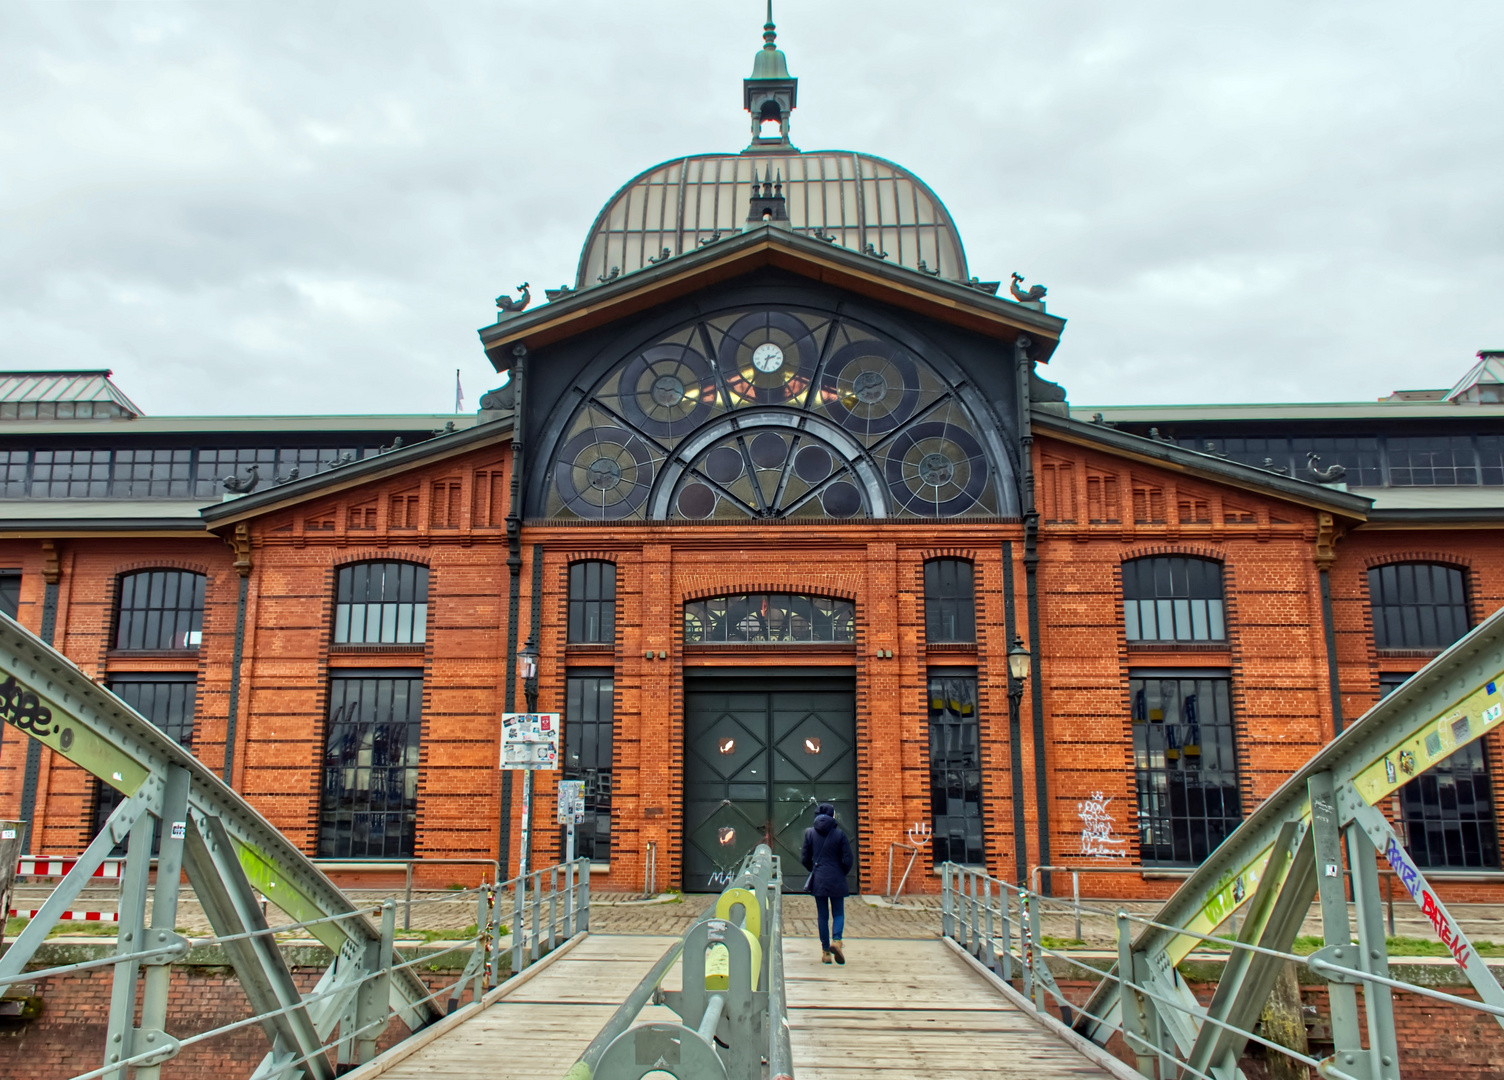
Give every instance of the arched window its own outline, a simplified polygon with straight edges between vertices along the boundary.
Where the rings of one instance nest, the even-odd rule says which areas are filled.
[[[1131,642],[1212,642],[1226,640],[1221,563],[1210,560],[1181,556],[1157,557],[1130,560],[1122,565],[1126,638]]]
[[[684,643],[690,645],[736,644],[757,645],[787,645],[855,642],[855,606],[852,601],[801,594],[760,593],[720,596],[684,604]]]
[[[340,567],[337,578],[334,643],[339,644],[421,644],[426,640],[429,568],[417,564],[398,562],[369,562]]]
[[[941,558],[925,562],[924,592],[926,631],[926,641],[930,643],[975,642],[975,612],[972,562],[961,559]]]
[[[206,579],[204,575],[188,571],[168,570],[150,570],[121,575],[114,647],[120,650],[191,650],[200,647]]]
[[[1429,563],[1398,563],[1369,569],[1369,587],[1375,642],[1378,649],[1409,649],[1439,651],[1460,638],[1469,628],[1462,571],[1454,567]]]
[[[568,639],[569,643],[608,644],[614,643],[614,621],[616,597],[616,566],[608,561],[581,561],[571,564],[569,574],[569,590]]]

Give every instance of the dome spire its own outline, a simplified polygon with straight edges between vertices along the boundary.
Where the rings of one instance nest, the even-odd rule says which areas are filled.
[[[766,22],[763,28],[764,44],[755,56],[752,75],[744,81],[744,106],[750,114],[753,139],[746,152],[798,152],[789,142],[789,117],[796,105],[797,79],[789,75],[785,54],[776,46],[776,26],[773,20],[772,0],[768,0]],[[778,135],[763,136],[764,123],[778,123]]]

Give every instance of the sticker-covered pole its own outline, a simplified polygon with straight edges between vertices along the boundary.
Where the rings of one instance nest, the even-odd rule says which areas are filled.
[[[525,881],[530,868],[530,828],[532,816],[533,769],[524,770],[520,836],[520,844],[518,877],[520,881]]]
[[[523,681],[524,696],[528,713],[527,722],[528,739],[536,738],[538,686],[538,652],[534,638],[530,636],[526,643],[517,653],[519,673]],[[533,781],[533,772],[537,763],[534,756],[536,747],[530,745],[523,781],[522,817],[520,829],[519,877],[519,890],[524,887],[530,866]]]

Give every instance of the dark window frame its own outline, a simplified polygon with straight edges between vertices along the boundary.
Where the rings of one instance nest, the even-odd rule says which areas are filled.
[[[932,829],[931,862],[935,868],[948,861],[966,865],[985,866],[987,853],[987,841],[981,749],[981,722],[976,671],[963,668],[940,668],[927,671],[926,694],[930,813]]]
[[[1121,567],[1125,635],[1130,644],[1196,645],[1227,644],[1225,565],[1220,560],[1188,555],[1151,555],[1123,561]],[[1168,623],[1169,637],[1164,633]]]
[[[297,469],[304,478],[338,466],[339,462],[373,457],[380,452],[377,437],[367,437],[365,446],[199,446],[185,443],[120,445],[113,443],[50,444],[37,447],[0,449],[0,498],[72,499],[101,498],[209,500],[223,494],[222,478],[232,473],[244,477],[251,464],[258,468],[259,483],[267,485]],[[386,440],[399,433],[387,432],[380,437]]]
[[[112,640],[115,651],[171,651],[191,653],[201,648],[203,620],[207,587],[207,575],[193,570],[158,567],[125,572],[117,576]],[[175,600],[174,606],[168,606],[170,597]]]
[[[854,645],[856,640],[856,601],[814,594],[774,592],[760,592],[722,595],[686,602],[681,613],[685,645],[768,647],[804,647],[812,645]]]
[[[569,564],[567,595],[567,642],[571,644],[614,644],[617,595],[617,566],[611,560],[578,560]]]
[[[319,772],[318,857],[369,860],[416,858],[416,821],[421,772],[425,672],[421,669],[338,669],[330,675]],[[393,799],[393,779],[400,779],[401,793]],[[370,773],[363,788],[359,772]],[[384,782],[384,795],[378,790],[378,781]],[[364,753],[370,764],[359,764]],[[388,828],[395,817],[397,828]]]
[[[609,863],[611,859],[611,819],[614,748],[614,671],[610,669],[570,668],[566,675],[562,780],[584,780],[585,821],[576,826],[576,857],[589,858],[592,863]],[[565,852],[565,826],[560,826],[560,854]]]
[[[107,676],[106,687],[161,730],[169,738],[191,753],[196,721],[198,676],[196,672],[111,673]],[[96,777],[90,802],[91,838],[102,831],[110,815],[126,796]],[[162,696],[155,689],[149,697],[143,692],[147,686],[159,688],[183,687],[186,692],[174,695],[170,689]],[[159,851],[161,838],[159,830],[153,833],[153,855]],[[111,854],[125,853],[126,844],[123,840]],[[187,707],[178,709],[176,717],[172,713],[174,705]]]
[[[0,612],[14,619],[18,619],[22,581],[22,570],[0,569]]]
[[[1318,470],[1341,464],[1346,471],[1340,480],[1352,487],[1439,487],[1504,485],[1504,436],[1494,430],[1465,436],[1443,431],[1383,434],[1372,430],[1358,434],[1274,436],[1227,434],[1214,430],[1175,438],[1181,447],[1213,454],[1261,468],[1267,459],[1275,470],[1305,480],[1320,480],[1311,470],[1309,454],[1319,454]]]
[[[406,560],[366,560],[337,566],[332,644],[340,645],[422,646],[426,644],[429,601],[430,569],[424,564]]]
[[[1407,851],[1418,867],[1430,870],[1498,870],[1501,866],[1498,827],[1493,798],[1493,779],[1483,738],[1465,745],[1402,785],[1398,791],[1401,823]],[[1414,672],[1380,672],[1380,699],[1389,695],[1411,677]]]
[[[1141,865],[1198,867],[1243,820],[1237,724],[1231,706],[1230,673],[1219,669],[1152,670],[1142,669],[1129,672],[1129,681],[1135,794]],[[1164,714],[1167,700],[1174,700],[1177,717],[1172,721]],[[1192,694],[1196,704],[1193,712],[1186,709]],[[1174,684],[1173,696],[1166,696],[1166,685]]]
[[[924,564],[924,606],[926,643],[976,643],[975,565],[970,559],[942,557],[926,560]]]
[[[1472,625],[1466,568],[1439,561],[1405,560],[1385,563],[1369,568],[1367,575],[1368,596],[1375,647],[1380,650],[1414,650],[1440,652],[1466,633]],[[1427,568],[1429,573],[1422,575],[1419,568]],[[1443,590],[1447,596],[1436,599]]]

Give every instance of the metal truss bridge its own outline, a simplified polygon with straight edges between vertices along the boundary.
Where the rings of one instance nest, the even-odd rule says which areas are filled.
[[[1380,808],[1405,780],[1504,722],[1504,611],[1449,648],[1299,769],[1196,871],[1152,919],[1117,911],[1118,962],[1105,973],[1043,943],[1041,911],[1074,905],[963,866],[943,866],[943,909],[934,941],[868,942],[860,969],[823,965],[809,940],[782,938],[782,870],[765,846],[749,857],[727,888],[681,938],[590,934],[588,866],[574,862],[479,888],[469,962],[457,980],[432,991],[394,946],[397,899],[359,904],[198,760],[35,636],[0,616],[0,718],[117,789],[126,797],[0,960],[0,987],[96,968],[112,970],[111,1009],[99,1066],[74,1078],[156,1078],[184,1048],[244,1027],[260,1027],[268,1044],[252,1080],[486,1075],[594,1080],[776,1080],[902,1076],[948,1077],[1185,1076],[1237,1080],[1244,1049],[1254,1041],[1337,1080],[1388,1080],[1402,1076],[1391,995],[1398,990],[1504,1021],[1504,991],[1409,855]],[[1476,1000],[1398,981],[1389,971],[1378,878],[1380,858],[1402,883],[1474,989]],[[170,967],[194,946],[213,943],[227,951],[253,1016],[204,1033],[166,1030]],[[119,844],[125,843],[115,953],[102,959],[37,970],[37,949]],[[1328,979],[1335,1053],[1318,1061],[1253,1031],[1280,970],[1293,961]],[[298,987],[275,935],[303,928],[335,957],[313,988]],[[1178,969],[1195,948],[1209,944],[1231,951],[1210,1001],[1198,1000]],[[179,881],[185,873],[214,937],[191,940],[177,932]],[[1326,944],[1310,957],[1290,951],[1313,900],[1319,900]],[[1091,993],[1063,994],[1051,965],[1078,965]],[[268,926],[263,897],[293,921]]]

